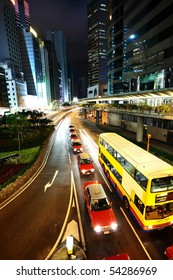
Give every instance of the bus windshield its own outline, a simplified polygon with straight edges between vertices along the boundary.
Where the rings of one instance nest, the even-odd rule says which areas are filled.
[[[171,203],[166,203],[161,205],[149,206],[146,207],[146,220],[162,219],[167,217],[173,215],[173,202]]]
[[[151,185],[151,192],[158,192],[162,191],[173,190],[173,176],[167,176],[169,177],[157,178],[152,180]]]

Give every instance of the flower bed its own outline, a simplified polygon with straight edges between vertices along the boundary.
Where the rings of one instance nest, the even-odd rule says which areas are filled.
[[[2,164],[0,168],[1,168],[0,179],[0,190],[3,186],[3,184],[7,182],[15,176],[19,174],[21,170],[23,170],[26,166],[28,164],[23,163],[19,163],[17,164],[13,163],[7,164],[9,163],[5,163],[3,164]]]

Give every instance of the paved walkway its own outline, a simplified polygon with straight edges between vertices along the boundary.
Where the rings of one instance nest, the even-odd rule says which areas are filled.
[[[136,140],[136,133],[131,132],[118,127],[113,126],[109,125],[101,125],[102,129],[105,131],[110,131],[120,133],[123,137],[123,135],[129,138]],[[165,151],[170,154],[173,155],[173,143],[170,145],[166,143],[156,140],[151,138],[150,141],[150,146],[157,147],[164,151]],[[147,137],[144,136],[143,139],[143,144],[144,142],[147,146]]]
[[[159,149],[159,154],[162,150],[163,154],[165,152],[167,156],[167,160],[171,163],[173,164],[173,142],[172,144],[168,144],[151,138],[150,141],[150,147],[157,148]],[[97,127],[100,127],[103,131],[108,132],[114,132],[119,134],[123,137],[127,137],[129,140],[134,139],[132,140],[136,140],[136,133],[125,130],[123,128],[110,125],[103,125],[101,124]],[[146,146],[147,149],[147,141],[148,141],[147,137],[144,136],[143,139],[143,143],[144,147]],[[85,120],[94,125],[96,125],[95,120]]]

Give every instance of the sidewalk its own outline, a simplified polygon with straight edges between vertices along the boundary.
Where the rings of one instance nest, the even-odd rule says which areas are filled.
[[[136,140],[136,133],[135,133],[125,130],[122,128],[110,125],[104,125],[100,124],[98,127],[100,127],[103,131],[108,132],[114,132],[119,134],[123,137],[127,137],[130,141],[130,139]],[[170,159],[173,163],[173,143],[172,145],[168,145],[168,144],[151,138],[150,141],[150,147],[156,147],[160,150],[164,152],[165,152],[170,155]],[[147,146],[147,142],[148,140],[146,136],[143,137],[143,141],[142,143]]]
[[[157,147],[162,149],[173,155],[173,145],[168,145],[168,144],[151,138],[150,143],[151,146]],[[136,139],[136,133],[131,132],[118,127],[111,126],[109,125],[106,129],[106,130],[115,132],[119,133],[118,132],[125,136],[129,137],[129,138],[137,140]],[[143,143],[144,143],[148,144],[147,143],[148,140],[146,136],[144,136],[143,139]],[[101,125],[104,131],[105,128],[104,127],[106,126],[102,125]]]

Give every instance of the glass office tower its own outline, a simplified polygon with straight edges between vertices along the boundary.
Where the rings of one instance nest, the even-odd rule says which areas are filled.
[[[61,69],[62,87],[62,91],[60,88],[60,101],[66,102],[69,101],[68,86],[68,79],[67,60],[67,59],[66,40],[63,30],[49,30],[47,31],[46,32],[46,38],[52,42],[56,50],[56,53],[57,59],[60,65]]]
[[[173,24],[172,20],[173,12],[173,0],[163,1],[165,0],[140,0],[142,1],[134,0],[115,1],[109,0],[109,7],[108,42],[108,94],[116,94],[121,91],[129,92],[155,90],[173,87]]]
[[[111,0],[109,1],[108,10],[108,77],[107,75],[108,83],[108,95],[112,95],[112,94],[124,91],[124,84],[122,79],[123,73],[123,50],[124,46],[123,42],[124,30],[124,4],[125,0],[121,0],[113,1],[115,0]]]
[[[107,90],[107,7],[108,0],[92,0],[88,6],[88,87],[91,88],[97,85],[98,87],[98,95],[102,95],[106,94]],[[106,87],[103,88],[104,84]]]

